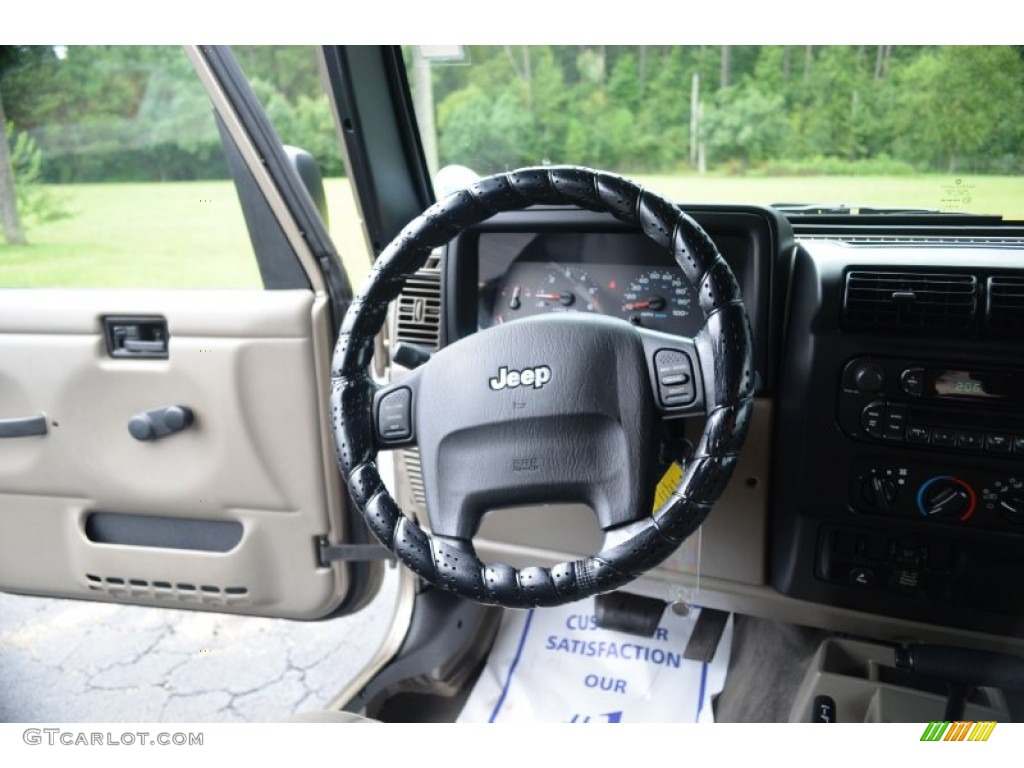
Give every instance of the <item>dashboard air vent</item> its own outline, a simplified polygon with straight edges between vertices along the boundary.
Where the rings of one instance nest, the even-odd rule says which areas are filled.
[[[426,265],[408,279],[398,299],[395,338],[396,342],[405,342],[425,346],[432,350],[436,349],[440,343],[441,311],[441,280],[440,259],[436,256],[431,256]]]
[[[398,299],[394,337],[396,342],[412,343],[436,350],[440,345],[442,315],[441,292],[441,251],[436,251],[428,260],[426,264],[407,281]],[[425,496],[419,450],[414,447],[402,450],[398,462],[399,476],[406,478],[417,517],[422,520],[425,515]],[[405,508],[406,499],[399,498]]]
[[[896,328],[925,331],[931,330],[964,331],[974,328],[977,309],[978,282],[976,276],[954,273],[867,271],[852,271],[847,274],[843,306],[844,321],[847,327],[861,329]]]
[[[1024,277],[1016,276],[990,276],[987,285],[988,302],[986,312],[986,321],[988,328],[1001,332],[1024,333]]]

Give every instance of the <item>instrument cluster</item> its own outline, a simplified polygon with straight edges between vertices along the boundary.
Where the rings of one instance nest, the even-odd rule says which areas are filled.
[[[548,261],[514,261],[493,287],[489,312],[484,308],[481,326],[499,324],[530,316],[552,312],[593,312],[620,318],[639,326],[684,336],[697,334],[703,319],[693,289],[677,266],[650,266],[631,264],[579,264]]]

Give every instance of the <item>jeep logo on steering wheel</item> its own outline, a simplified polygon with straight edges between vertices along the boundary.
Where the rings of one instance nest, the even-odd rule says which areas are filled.
[[[502,366],[499,370],[497,376],[489,379],[489,385],[492,390],[512,389],[522,386],[532,386],[538,389],[544,386],[551,378],[551,370],[547,365],[530,368],[525,368],[521,371],[509,370],[507,366]]]

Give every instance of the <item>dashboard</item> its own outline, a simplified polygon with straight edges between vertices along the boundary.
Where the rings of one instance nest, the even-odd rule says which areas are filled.
[[[737,276],[752,325],[756,376],[754,425],[733,480],[705,526],[701,544],[704,583],[729,594],[722,606],[834,629],[864,630],[881,637],[928,636],[928,629],[965,631],[1017,644],[1024,634],[1024,490],[1024,226],[975,217],[849,216],[786,216],[765,207],[704,205],[685,208],[708,232]],[[544,313],[594,312],[676,335],[693,336],[703,322],[695,295],[671,257],[643,236],[604,215],[560,208],[539,208],[496,217],[464,233],[447,248],[442,276],[442,344],[497,324]],[[497,545],[501,557],[551,550],[553,562],[565,552],[590,551],[571,523],[560,538],[541,533],[542,522]],[[670,563],[653,577],[677,586],[692,574]]]

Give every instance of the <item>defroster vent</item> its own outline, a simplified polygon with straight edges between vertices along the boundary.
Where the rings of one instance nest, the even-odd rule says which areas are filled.
[[[900,329],[924,331],[969,331],[976,327],[978,310],[978,280],[974,275],[936,272],[850,271],[846,277],[843,307],[844,326],[853,329]]]

